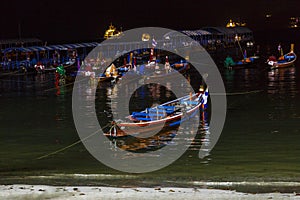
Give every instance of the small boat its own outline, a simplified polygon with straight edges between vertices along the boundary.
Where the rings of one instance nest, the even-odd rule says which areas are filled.
[[[163,128],[167,128],[179,126],[181,122],[185,121],[193,117],[199,110],[199,108],[206,109],[208,96],[209,94],[207,87],[205,91],[203,87],[200,87],[199,92],[192,94],[158,105],[154,107],[148,108],[140,112],[134,112],[130,115],[126,117],[126,121],[122,120],[118,120],[118,123],[114,121],[114,125],[108,135],[117,137],[121,136],[123,137],[129,134],[138,134],[156,130],[161,129],[161,125]]]
[[[120,75],[118,70],[114,64],[112,64],[106,69],[105,73],[100,75],[101,76],[97,76],[94,78],[98,79],[99,82],[110,82],[115,81],[122,75]],[[94,77],[94,75],[91,76]]]
[[[271,69],[280,68],[288,67],[293,66],[297,58],[296,54],[294,52],[294,44],[291,44],[291,48],[290,52],[286,54],[279,57],[277,60],[275,56],[270,56],[267,61],[268,65],[272,66],[271,67]]]
[[[245,57],[244,59],[240,60],[235,63],[236,66],[248,65],[254,63],[256,57],[252,56],[254,57]]]
[[[240,50],[241,54],[243,58],[235,62],[232,58],[228,55],[224,61],[224,67],[229,69],[238,68],[242,68],[247,66],[248,68],[248,65],[254,63],[255,60],[259,58],[259,57],[254,55],[254,56],[249,57],[247,56],[247,52],[245,49],[243,53],[243,51],[238,35],[236,35],[235,38],[236,41]]]
[[[120,78],[121,76],[118,72],[118,70],[114,64],[111,64],[105,71],[104,73],[97,74],[97,70],[91,69],[93,68],[89,65],[85,66],[84,69],[78,71],[72,74],[72,76],[76,77],[76,76],[84,78],[89,78],[91,82],[95,83],[98,82],[105,83],[109,83],[114,82]]]
[[[148,83],[152,81],[164,81],[172,79],[173,80],[177,78],[178,76],[180,79],[180,76],[183,76],[179,74],[184,74],[189,68],[190,67],[188,62],[185,62],[175,63],[171,65],[170,64],[168,60],[168,57],[166,57],[166,60],[164,69],[157,69],[153,72],[150,74],[146,74],[144,78],[145,83]]]
[[[240,68],[247,67],[249,65],[254,63],[256,59],[260,59],[258,58],[260,57],[256,56],[247,57],[247,54],[245,50],[244,54],[244,58],[240,60],[236,61],[234,61],[232,57],[228,56],[226,58],[224,61],[224,67],[227,68],[231,69],[234,68]]]
[[[39,73],[43,73],[45,69],[45,66],[40,62],[39,62],[35,65],[34,66],[34,67],[38,74]]]
[[[182,60],[179,62],[175,63],[171,65],[172,68],[177,69],[186,68],[186,70],[189,66],[189,63],[187,61],[183,60]]]

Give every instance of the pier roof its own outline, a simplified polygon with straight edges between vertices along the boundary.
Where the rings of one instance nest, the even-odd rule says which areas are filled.
[[[219,33],[217,34],[231,35],[235,34],[235,30],[234,32],[233,28],[219,27],[207,27],[203,28],[203,29],[213,34],[214,32],[214,34]]]
[[[252,32],[249,28],[245,27],[241,27],[238,26],[230,28],[224,27],[208,27],[202,28],[205,30],[213,34],[229,35],[240,34],[252,33]]]
[[[11,44],[19,44],[34,43],[39,43],[43,42],[39,39],[35,38],[25,38],[23,39],[12,39],[0,40],[0,45]]]
[[[237,33],[240,34],[252,33],[252,32],[249,28],[245,27],[236,27],[232,29]]]
[[[211,33],[205,30],[198,29],[200,30],[195,30],[189,31],[191,30],[187,30],[181,31],[184,33],[189,36],[205,35],[211,35]]]
[[[13,51],[26,52],[40,51],[53,50],[64,50],[81,48],[88,47],[95,47],[99,45],[100,44],[96,42],[93,42],[89,43],[84,43],[66,44],[59,45],[41,46],[21,47],[15,47],[7,48],[2,50],[3,53],[8,53]]]
[[[168,38],[173,37],[183,36],[182,35],[181,33],[182,33],[188,36],[196,36],[207,35],[211,35],[211,33],[205,30],[199,29],[197,30],[189,30],[175,31],[171,31],[165,34],[164,37],[165,38],[170,37]]]

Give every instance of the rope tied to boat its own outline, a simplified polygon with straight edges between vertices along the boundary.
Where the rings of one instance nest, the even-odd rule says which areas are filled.
[[[116,126],[117,128],[117,123],[114,121],[112,121],[112,125],[109,131],[110,135],[111,136],[112,136],[116,137],[117,135],[117,130]]]
[[[55,151],[39,157],[35,159],[39,160],[49,157],[49,156],[57,154],[70,148],[86,140],[95,135],[100,131],[98,130],[95,131],[86,137],[82,139],[80,139],[77,141],[67,146],[62,148]],[[102,128],[102,129],[106,128],[112,124],[107,124],[107,125]]]
[[[263,91],[265,90],[254,90],[252,91],[241,92],[229,93],[224,94],[228,96],[239,95],[249,94],[258,93]],[[214,95],[213,93],[212,95]]]

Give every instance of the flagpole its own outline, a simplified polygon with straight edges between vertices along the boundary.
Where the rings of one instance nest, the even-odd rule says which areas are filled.
[[[154,61],[153,60],[154,54],[154,49],[157,45],[157,43],[154,38],[154,35],[152,38],[152,46],[150,54],[150,62]]]

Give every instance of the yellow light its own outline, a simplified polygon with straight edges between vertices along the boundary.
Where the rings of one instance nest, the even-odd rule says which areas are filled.
[[[233,22],[230,18],[230,21],[228,22],[226,26],[227,28],[234,27],[236,26],[235,22]]]
[[[122,33],[122,31],[117,31],[115,27],[111,24],[110,23],[109,29],[106,30],[104,36],[105,39],[108,39],[114,36],[120,36]]]
[[[143,35],[142,33],[142,41],[149,41],[150,39],[150,35],[148,33],[144,33]]]

